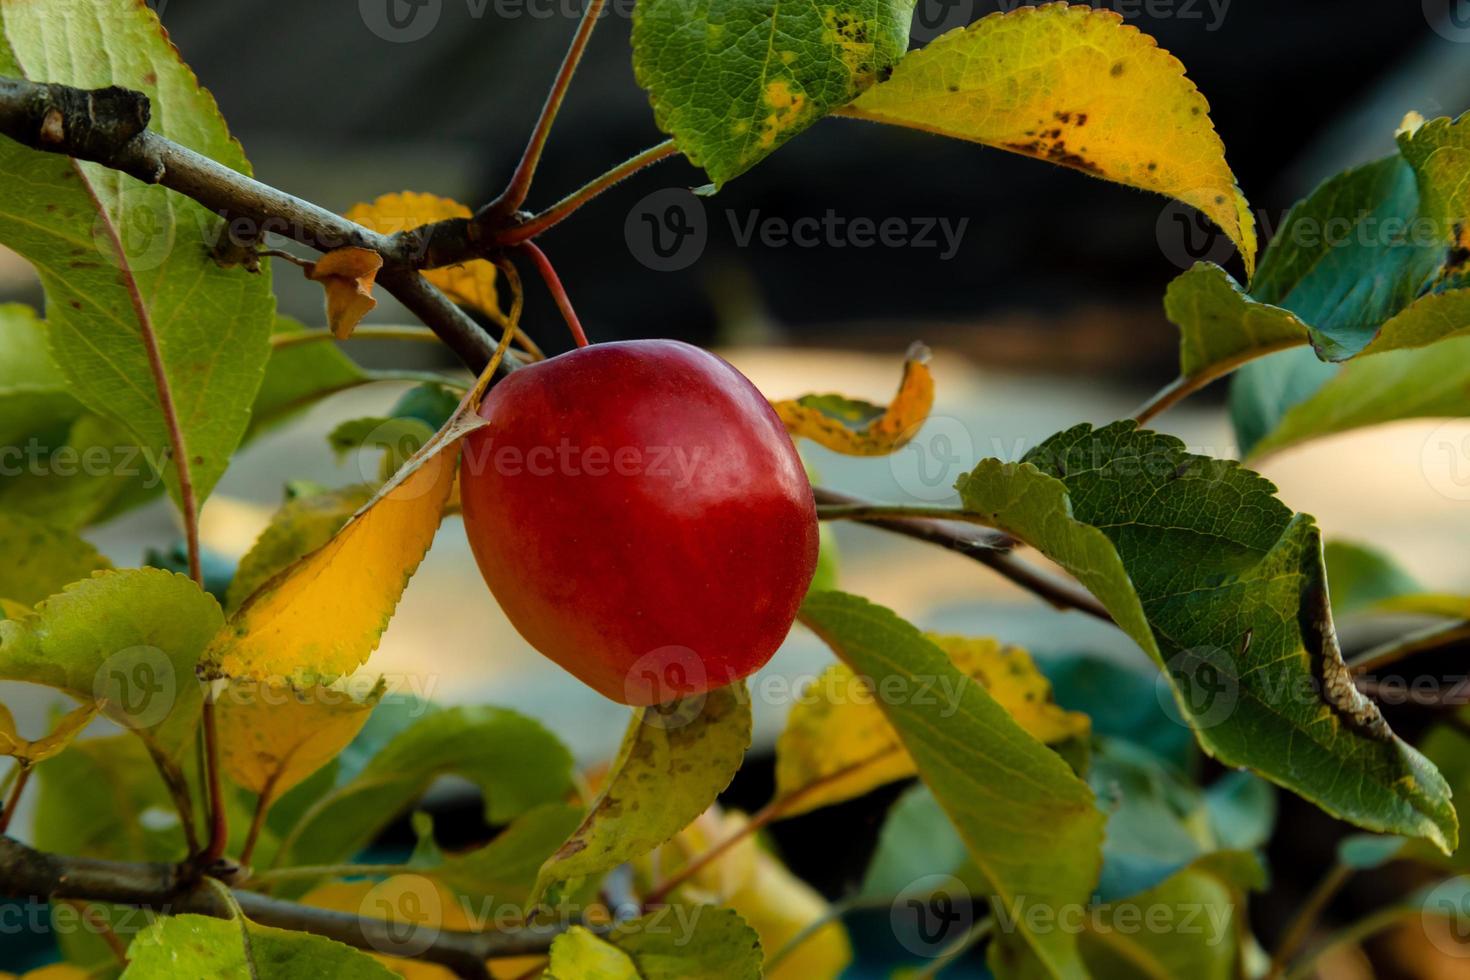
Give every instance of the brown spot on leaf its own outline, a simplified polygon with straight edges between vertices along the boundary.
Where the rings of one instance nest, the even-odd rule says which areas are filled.
[[[1121,60],[1113,64],[1110,69],[1110,75],[1115,78],[1120,77],[1125,73],[1125,64]]]

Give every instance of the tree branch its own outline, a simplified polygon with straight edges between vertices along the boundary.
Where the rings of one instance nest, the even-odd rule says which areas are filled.
[[[272,232],[322,252],[349,246],[369,249],[383,256],[384,268],[376,280],[434,331],[473,372],[480,373],[495,346],[477,323],[414,271],[424,266],[427,242],[416,232],[385,236],[318,206],[248,177],[147,129],[151,110],[145,94],[115,87],[90,91],[59,85],[0,77],[0,133],[34,149],[101,164],[147,183],[167,187],[196,201],[227,220],[230,240],[248,243]],[[519,366],[519,360],[506,357],[504,371]]]
[[[875,517],[857,522],[930,543],[966,556],[985,565],[1058,609],[1075,609],[1112,624],[1112,617],[1097,599],[1078,586],[1019,560],[1010,551],[1018,542],[999,531],[957,521],[922,518]],[[872,506],[869,501],[817,486],[814,490],[817,503],[821,505]]]
[[[228,919],[232,910],[207,882],[185,879],[176,866],[158,863],[127,863],[45,854],[7,837],[0,837],[0,893],[19,899],[46,902],[65,898],[129,905],[177,914],[199,914]],[[368,951],[389,952],[402,945],[401,924],[345,912],[311,907],[236,888],[231,895],[249,920],[260,924],[313,933]],[[490,932],[439,929],[419,959],[443,965],[466,977],[486,977],[485,959],[543,953],[565,925],[559,924]]]

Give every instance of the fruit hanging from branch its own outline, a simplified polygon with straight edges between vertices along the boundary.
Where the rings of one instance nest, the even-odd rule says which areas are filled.
[[[479,410],[488,423],[468,438],[460,476],[466,532],[485,580],[511,621],[534,647],[607,697],[628,704],[647,705],[702,693],[748,676],[767,662],[788,632],[816,568],[818,529],[813,493],[783,423],[754,386],[728,363],[686,343],[658,340],[591,345],[516,371],[490,391]]]

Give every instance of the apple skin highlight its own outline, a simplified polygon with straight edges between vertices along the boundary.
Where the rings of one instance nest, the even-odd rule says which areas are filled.
[[[816,568],[819,529],[812,490],[794,446],[777,415],[750,381],[719,357],[679,341],[655,340],[595,344],[517,370],[491,389],[479,411],[488,424],[467,437],[460,474],[465,530],[486,583],[514,626],[533,647],[606,697],[626,704],[649,705],[694,695],[738,681],[765,665],[788,633]]]

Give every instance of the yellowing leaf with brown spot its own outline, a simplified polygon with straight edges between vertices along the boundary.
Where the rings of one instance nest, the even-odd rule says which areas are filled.
[[[216,709],[224,769],[235,783],[262,797],[262,806],[269,807],[277,798],[335,758],[357,735],[381,696],[381,684],[362,702],[345,692],[318,685],[299,689],[280,681],[235,680],[219,697]]]
[[[366,314],[375,308],[377,303],[372,294],[375,277],[382,265],[382,258],[375,251],[354,247],[344,247],[326,254],[306,271],[307,278],[322,283],[325,290],[328,326],[337,339],[348,339]]]
[[[874,86],[842,111],[845,115],[910,127],[1006,149],[1180,200],[1209,216],[1239,247],[1248,273],[1253,273],[1257,243],[1253,217],[1225,160],[1224,147],[1208,116],[1208,104],[1175,58],[1113,11],[1057,3],[992,14],[906,55],[886,81]]]
[[[365,662],[378,643],[409,580],[423,558],[438,527],[455,477],[461,439],[484,423],[468,406],[478,398],[478,389],[466,398],[454,415],[324,546],[302,557],[269,579],[236,610],[205,651],[204,664],[218,676],[262,680],[287,679],[307,685],[349,673]]]
[[[63,751],[100,710],[101,704],[94,701],[77,708],[62,717],[50,733],[32,742],[18,735],[12,714],[4,705],[0,705],[0,756],[14,757],[23,767],[30,767],[54,756]]]
[[[825,669],[792,709],[785,729],[777,741],[776,797],[785,818],[858,797],[882,785],[916,775],[916,768],[877,701],[886,695],[841,663]],[[1044,743],[1055,745],[1088,735],[1091,721],[1085,714],[1064,710],[1053,702],[1050,682],[1040,673],[1026,650],[999,644],[995,639],[925,635],[942,649],[960,671],[982,684],[990,694],[1026,731]],[[935,687],[929,690],[904,690],[900,696],[932,698],[938,707],[958,702],[959,693]]]
[[[371,202],[357,204],[346,213],[345,217],[382,234],[393,234],[426,224],[452,218],[467,218],[471,216],[470,208],[451,199],[425,193],[403,192],[383,195]],[[499,320],[501,313],[496,286],[498,269],[489,260],[477,259],[457,265],[423,271],[424,277],[460,305],[471,307]]]
[[[934,383],[928,364],[930,352],[924,345],[916,343],[909,348],[898,393],[886,407],[834,394],[806,395],[797,399],[773,402],[773,407],[791,435],[807,437],[827,448],[849,455],[874,456],[890,454],[909,442],[929,415],[934,401]]]

